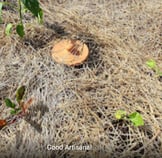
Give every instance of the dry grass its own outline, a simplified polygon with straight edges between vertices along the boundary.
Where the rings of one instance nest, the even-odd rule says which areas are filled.
[[[22,41],[16,34],[12,34],[10,38],[4,35],[5,25],[10,22],[16,23],[18,17],[15,11],[10,8],[3,11],[4,24],[0,24],[0,110],[4,109],[1,118],[5,118],[8,113],[8,109],[4,107],[4,97],[14,98],[16,88],[22,85],[27,85],[27,90],[26,97],[35,96],[35,101],[32,107],[30,108],[28,117],[19,120],[19,122],[0,130],[0,156],[3,157],[70,157],[79,158],[83,157],[102,158],[114,158],[118,157],[123,158],[154,158],[162,158],[162,83],[151,70],[146,67],[145,63],[147,59],[155,59],[162,70],[161,33],[161,14],[162,6],[159,0],[97,0],[91,1],[67,0],[60,4],[55,0],[41,1],[45,16],[45,22],[43,26],[37,25],[30,15],[25,16],[26,30],[26,36]],[[69,67],[55,63],[51,58],[50,53],[53,43],[63,38],[76,38],[81,40],[88,44],[90,51],[89,59],[82,65],[77,67]],[[129,122],[115,121],[114,114],[117,109],[123,109],[129,112],[139,111],[142,115],[145,121],[145,125],[139,128],[133,127]],[[62,151],[48,151],[46,148],[48,144],[55,145],[92,145],[93,150],[80,152],[64,150]]]

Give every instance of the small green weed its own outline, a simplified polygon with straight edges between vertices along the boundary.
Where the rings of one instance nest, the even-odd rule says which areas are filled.
[[[23,101],[22,100],[25,93],[25,86],[22,86],[17,90],[16,95],[16,100],[18,104],[17,104],[13,102],[8,98],[5,99],[5,103],[7,107],[11,108],[10,114],[11,113],[12,114],[16,114],[21,110]]]
[[[138,127],[139,126],[143,126],[144,124],[143,118],[142,117],[140,113],[136,112],[130,113],[132,114],[127,114],[127,112],[123,110],[117,110],[115,113],[115,118],[118,120],[127,120],[133,123],[134,126]]]
[[[13,25],[11,23],[7,24],[7,25],[5,29],[5,34],[8,36],[10,36],[12,29]]]
[[[16,102],[18,103],[16,103],[12,101],[8,98],[5,99],[5,103],[6,107],[10,108],[11,109],[10,112],[10,114],[13,116],[9,119],[0,119],[0,129],[1,129],[5,126],[14,122],[18,119],[22,117],[27,112],[25,111],[29,108],[33,101],[33,98],[31,98],[26,102],[24,102],[24,96],[26,87],[25,86],[21,86],[16,92]]]
[[[155,74],[159,77],[162,77],[162,72],[158,66],[155,60],[151,59],[147,61],[146,62],[147,67],[151,69],[157,73]]]

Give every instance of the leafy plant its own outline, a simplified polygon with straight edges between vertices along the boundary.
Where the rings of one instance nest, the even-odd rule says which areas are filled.
[[[5,29],[5,33],[8,37],[11,33],[11,30],[13,26],[10,22],[9,25],[8,23]]]
[[[16,95],[16,99],[19,105],[20,105],[22,100],[25,93],[25,86],[22,86],[17,90]]]
[[[14,102],[13,102],[8,98],[5,99],[5,103],[7,107],[11,108],[11,109],[10,113],[13,114],[17,114],[21,109],[22,107],[21,103],[22,105],[22,100],[25,93],[25,86],[22,86],[17,90],[16,95],[16,99],[18,104],[18,108]]]
[[[31,12],[38,20],[39,23],[43,23],[43,11],[40,7],[40,5],[38,1],[39,0],[17,0],[18,6],[19,17],[19,21],[17,25],[16,26],[16,31],[19,36],[22,37],[25,35],[23,20],[23,13],[27,12],[25,11],[27,10]],[[8,24],[5,30],[5,34],[9,36],[11,32],[12,24],[10,24],[12,23]],[[1,13],[2,15],[2,9],[3,5],[9,5],[9,3],[3,2],[1,2],[0,5],[0,22],[2,22],[2,18]]]
[[[43,18],[43,12],[39,5],[39,2],[36,0],[21,0],[24,5],[34,16],[38,18],[38,20],[42,20]],[[22,5],[20,4],[19,4],[20,6]]]
[[[127,120],[131,122],[132,122],[133,125],[137,127],[138,126],[143,126],[144,125],[144,121],[140,113],[136,112],[130,113],[132,114],[127,114],[127,112],[123,110],[117,110],[115,114],[115,118],[118,120]]]
[[[126,115],[126,111],[122,110],[118,110],[117,112],[116,110],[115,117],[115,118],[121,120],[119,119],[123,119]]]
[[[6,119],[0,119],[0,129],[8,124],[14,123],[13,122],[17,119],[15,118],[19,118],[23,116],[26,112],[26,111],[32,103],[33,102],[33,98],[30,98],[28,101],[24,102],[23,100],[25,92],[25,88],[26,90],[25,86],[21,86],[21,87],[17,89],[16,94],[16,99],[17,103],[12,102],[9,98],[7,98],[5,99],[5,103],[6,107],[10,108],[10,110],[11,108],[10,113],[13,117],[14,118],[9,120],[9,121]],[[15,116],[17,117],[14,117]]]
[[[146,62],[147,67],[148,67],[156,72],[157,76],[162,77],[162,72],[158,66],[155,60],[151,59],[147,61]]]

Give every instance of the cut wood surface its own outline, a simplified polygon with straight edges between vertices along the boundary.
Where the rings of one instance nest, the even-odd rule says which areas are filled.
[[[55,61],[59,63],[65,64],[71,66],[77,65],[81,64],[87,59],[89,51],[87,45],[83,43],[78,40],[71,40],[65,39],[67,40],[62,40],[54,45],[53,49],[52,50],[52,56]]]

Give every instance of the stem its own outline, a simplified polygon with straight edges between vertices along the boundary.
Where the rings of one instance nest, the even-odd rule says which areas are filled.
[[[21,0],[18,0],[19,9],[19,13],[20,23],[23,24],[22,19],[22,11]]]

